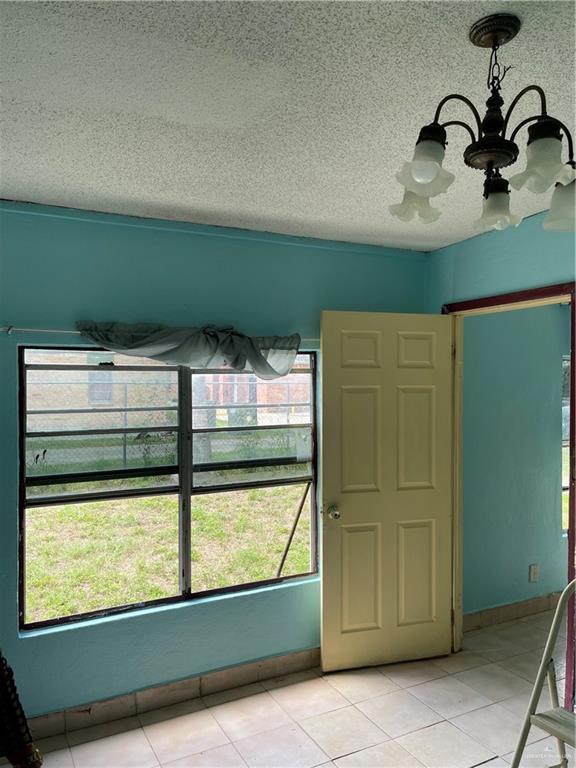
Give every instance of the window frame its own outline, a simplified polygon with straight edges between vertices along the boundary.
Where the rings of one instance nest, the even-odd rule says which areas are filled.
[[[177,432],[178,464],[149,469],[133,469],[71,473],[51,476],[51,483],[45,483],[43,476],[26,479],[26,424],[27,410],[26,391],[27,385],[26,370],[35,368],[34,364],[26,364],[25,355],[28,350],[46,350],[92,352],[109,352],[98,347],[47,345],[20,345],[18,349],[18,450],[19,454],[18,545],[18,613],[20,630],[35,630],[128,613],[145,608],[196,601],[203,598],[264,588],[286,582],[317,576],[319,571],[317,480],[318,474],[317,352],[313,350],[302,350],[298,353],[309,356],[310,367],[300,371],[311,376],[310,424],[292,426],[311,429],[311,473],[307,479],[291,478],[227,484],[218,486],[194,487],[192,480],[192,435],[207,430],[192,427],[192,378],[195,373],[239,373],[228,369],[193,369],[182,366],[156,365],[152,370],[172,370],[178,372],[178,424],[171,430]],[[26,508],[70,504],[78,504],[94,501],[155,496],[177,494],[179,501],[179,515],[178,534],[179,562],[174,564],[178,570],[180,593],[173,596],[142,601],[33,622],[26,622]],[[191,588],[191,509],[193,496],[287,485],[307,485],[311,508],[310,545],[310,570],[306,572],[194,592]],[[70,496],[57,495],[35,499],[26,499],[26,486],[47,485],[61,482],[77,482],[171,474],[178,473],[180,481],[175,485],[81,493]],[[40,368],[103,370],[96,365],[62,365],[55,366],[41,365]],[[116,370],[141,370],[142,366],[121,365]],[[242,431],[242,427],[232,427],[229,431]],[[281,429],[287,425],[271,425]],[[251,426],[252,430],[263,429]]]
[[[570,447],[570,413],[573,407],[570,398],[571,389],[570,384],[570,377],[572,369],[571,362],[571,354],[562,354],[562,365],[561,369],[562,377],[561,412],[561,427],[562,431],[561,442],[561,472],[560,511],[561,531],[563,536],[567,536],[569,526],[564,528],[564,495],[570,492],[570,482],[568,478],[568,484],[564,484],[563,460],[564,448]],[[564,381],[564,371],[566,366],[568,373],[568,423],[568,437],[565,441],[563,432],[564,420],[563,421],[564,397],[563,387]],[[570,470],[568,470],[568,475],[570,474]]]

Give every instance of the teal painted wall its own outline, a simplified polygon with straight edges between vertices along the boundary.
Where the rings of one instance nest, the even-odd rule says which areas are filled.
[[[466,613],[527,599],[562,589],[566,582],[567,564],[567,540],[561,529],[561,355],[569,353],[569,307],[551,306],[464,319],[464,387],[463,428],[464,609]],[[539,583],[528,583],[528,565],[538,562],[541,572]]]
[[[80,318],[113,319],[129,322],[156,319],[167,324],[234,324],[246,333],[263,335],[300,332],[303,337],[319,337],[320,310],[423,311],[426,301],[428,260],[426,254],[382,248],[220,228],[75,211],[34,205],[2,203],[0,207],[3,254],[0,276],[0,324],[69,328]]]
[[[502,232],[493,231],[434,252],[430,256],[429,311],[440,312],[442,305],[446,303],[547,285],[569,282],[576,280],[576,255],[574,233],[547,232],[542,228],[543,214],[539,214],[523,221],[519,228],[509,229]]]
[[[464,606],[467,613],[541,595],[559,589],[566,583],[566,542],[559,530],[559,495],[560,394],[559,356],[570,348],[570,314],[555,307],[465,319],[464,353],[464,424],[463,428]],[[548,232],[542,229],[543,213],[523,221],[518,229],[487,233],[430,254],[429,312],[439,312],[445,303],[576,280],[575,234]],[[543,569],[539,584],[527,583],[527,564],[538,562]]]
[[[79,318],[162,322],[167,324],[232,323],[245,332],[264,335],[300,332],[304,338],[318,338],[321,309],[419,312],[426,307],[428,258],[426,254],[182,224],[61,210],[32,205],[3,203],[0,208],[0,325],[70,329]],[[14,667],[26,711],[31,716],[261,658],[316,647],[319,643],[319,581],[313,578],[249,593],[136,612],[114,618],[19,635],[17,627],[17,379],[16,362],[17,344],[78,343],[78,339],[39,335],[0,337],[0,643]]]

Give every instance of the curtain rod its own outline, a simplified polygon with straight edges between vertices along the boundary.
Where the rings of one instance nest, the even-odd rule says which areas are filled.
[[[0,332],[5,333],[8,335],[19,332],[30,333],[47,333],[56,334],[77,335],[81,335],[80,331],[76,331],[60,329],[52,329],[30,328],[11,326],[6,326],[4,327],[0,327]]]
[[[82,332],[73,330],[57,329],[33,328],[10,326],[0,327],[0,333],[5,333],[10,336],[13,333],[44,333],[53,334],[76,335],[80,336]],[[315,344],[319,342],[320,338],[309,338],[300,340],[302,344]]]

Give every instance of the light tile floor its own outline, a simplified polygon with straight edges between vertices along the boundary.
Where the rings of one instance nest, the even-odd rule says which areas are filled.
[[[316,669],[237,688],[100,726],[88,728],[39,742],[45,753],[45,768],[268,768],[312,768],[316,766],[346,768],[468,768],[479,765],[495,768],[509,767],[551,617],[551,612],[465,634],[464,651],[450,657],[323,675]],[[538,768],[557,763],[556,743],[543,732],[533,728],[523,765]],[[558,654],[559,687],[563,689],[563,635]],[[574,750],[569,750],[570,766],[574,766]],[[543,694],[543,707],[549,706],[547,693]]]

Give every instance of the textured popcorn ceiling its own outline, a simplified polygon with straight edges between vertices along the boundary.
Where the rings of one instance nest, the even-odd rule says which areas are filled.
[[[402,197],[393,173],[410,157],[420,126],[431,121],[437,101],[449,92],[463,92],[483,107],[489,53],[467,42],[468,27],[482,15],[505,10],[517,13],[524,24],[519,36],[501,51],[502,62],[515,65],[504,82],[503,95],[507,102],[525,85],[535,82],[546,88],[550,111],[574,129],[575,57],[574,2],[467,2],[410,2],[0,2],[3,101],[0,195],[5,198],[101,211],[428,250],[470,237],[481,206],[482,175],[460,162],[467,135],[457,127],[450,130],[446,165],[458,178],[446,194],[434,200],[444,211],[437,224],[403,223],[392,218],[386,207]],[[550,195],[513,194],[513,209],[526,216],[548,208]],[[518,109],[518,119],[538,111],[534,93]],[[452,104],[443,119],[469,118],[464,105]]]

